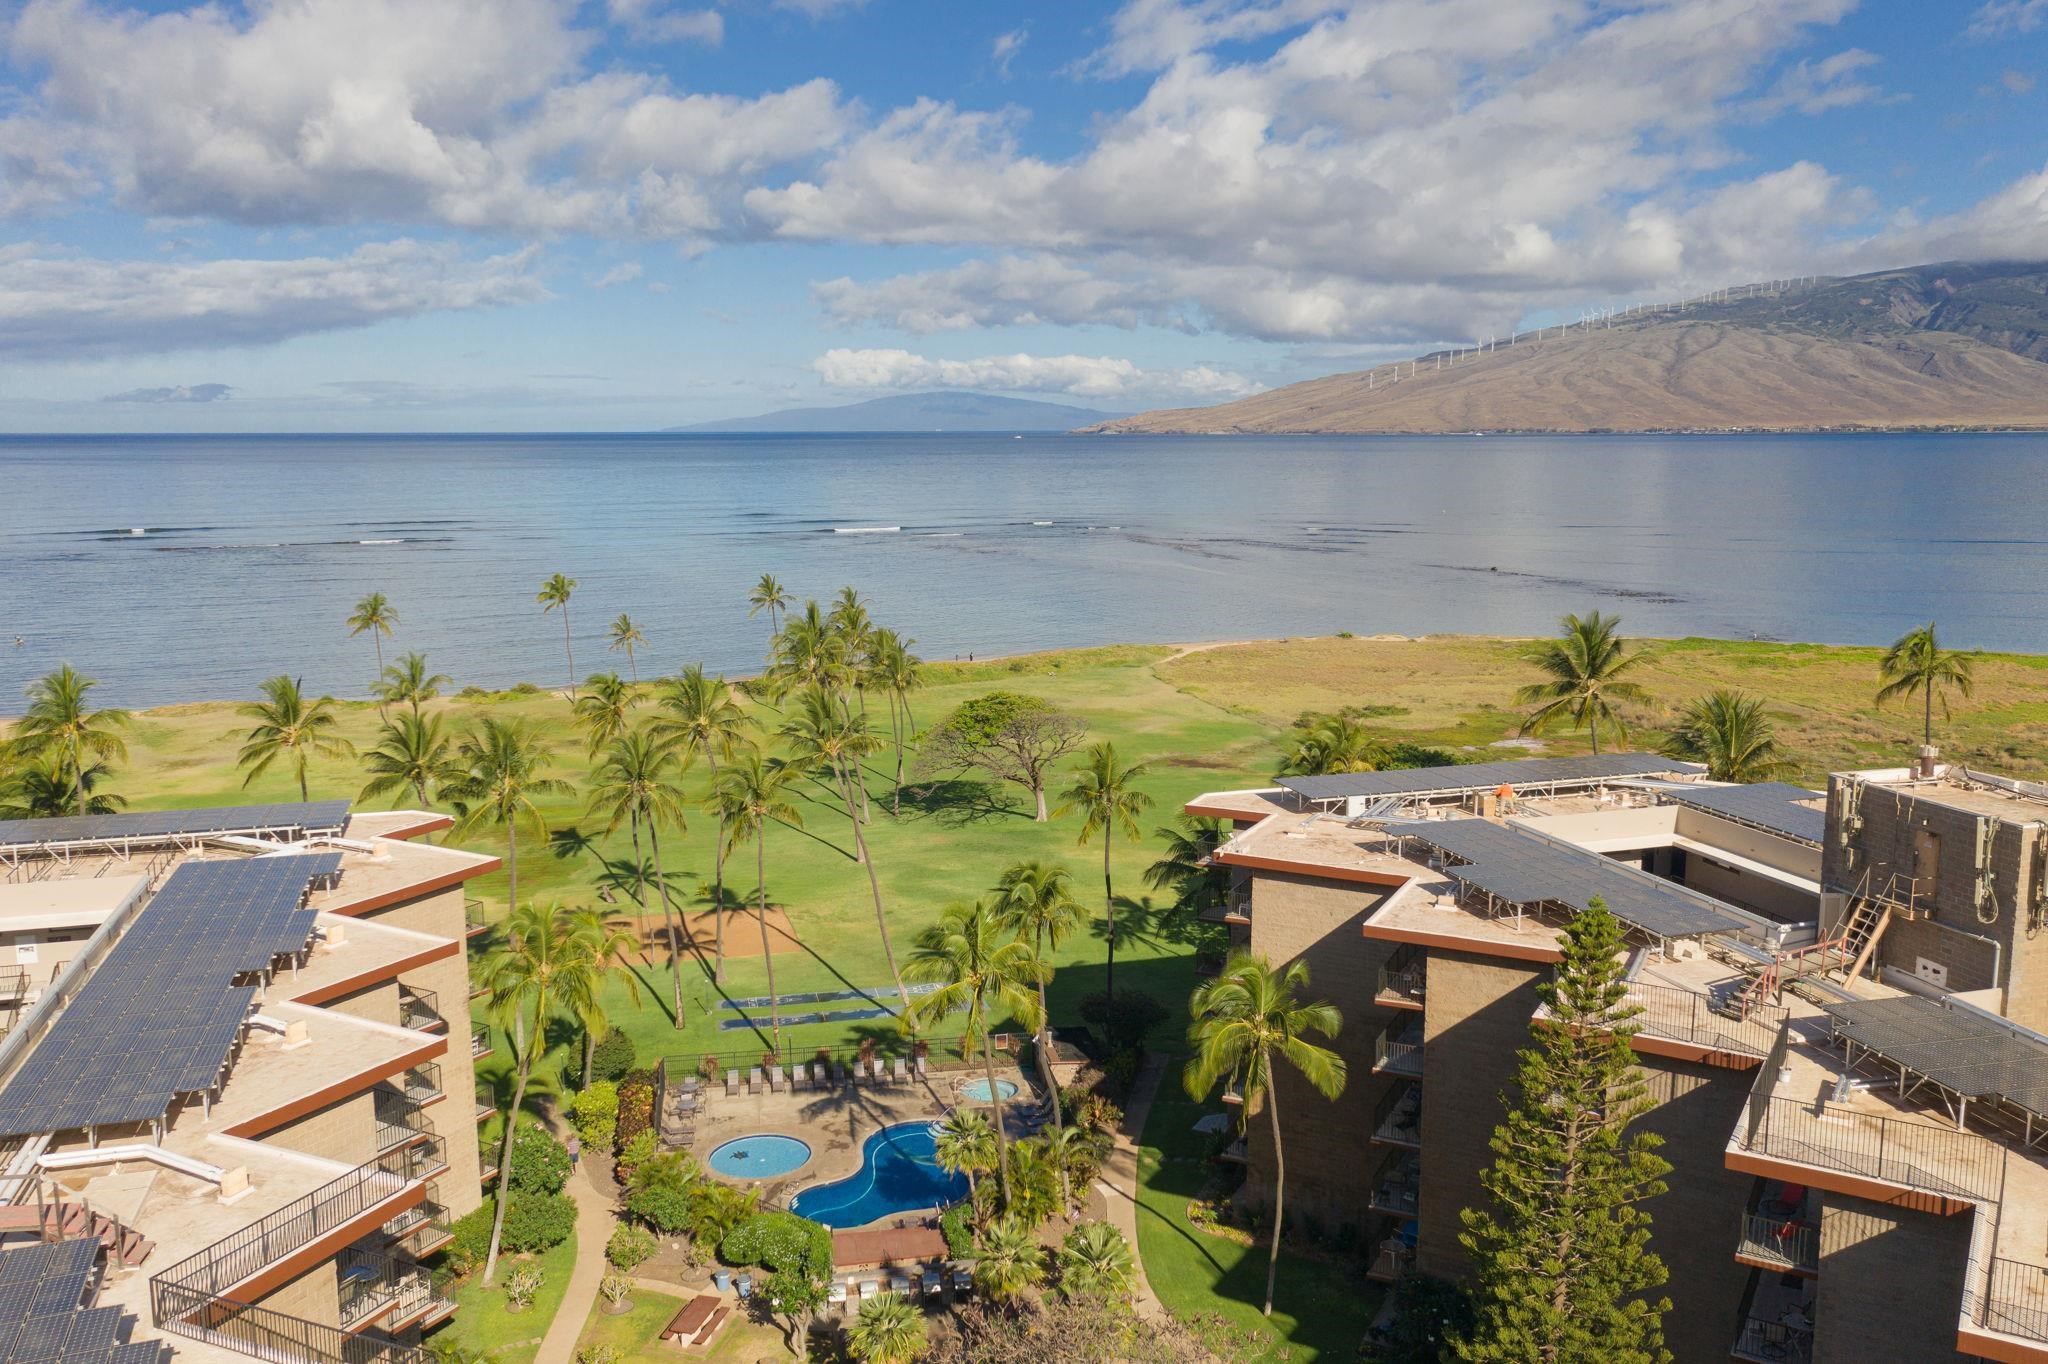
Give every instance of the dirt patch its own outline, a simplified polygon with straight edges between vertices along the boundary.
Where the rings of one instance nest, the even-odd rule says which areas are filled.
[[[742,958],[761,955],[761,931],[756,912],[752,909],[728,911],[725,916],[725,951],[727,958]],[[642,916],[636,910],[612,918],[634,933],[649,961],[667,957],[669,928],[659,911]],[[683,950],[709,955],[716,951],[717,925],[715,911],[705,910],[683,913]],[[784,909],[770,905],[767,916],[769,949],[777,955],[802,951],[801,945],[791,929]]]

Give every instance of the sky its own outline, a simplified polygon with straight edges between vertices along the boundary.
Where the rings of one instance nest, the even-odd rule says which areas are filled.
[[[231,0],[196,6],[0,0],[0,432],[638,430],[948,386],[1116,410],[1208,403],[1608,307],[1763,279],[1963,259],[2048,257],[2048,0],[1131,0],[1123,5],[895,0]]]

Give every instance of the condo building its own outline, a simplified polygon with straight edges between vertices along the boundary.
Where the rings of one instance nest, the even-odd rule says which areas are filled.
[[[1669,1189],[1651,1203],[1653,1244],[1669,1270],[1666,1340],[1680,1361],[2048,1360],[2048,1035],[2048,787],[1941,764],[1834,774],[1825,792],[1779,783],[1727,786],[1672,758],[1626,753],[1282,780],[1272,789],[1205,793],[1185,807],[1231,824],[1211,860],[1231,871],[1227,899],[1211,915],[1230,926],[1233,946],[1310,965],[1312,994],[1339,1006],[1349,1085],[1330,1103],[1283,1069],[1277,1094],[1286,1120],[1289,1212],[1360,1229],[1374,1249],[1373,1277],[1469,1275],[1459,1212],[1482,1203],[1489,1144],[1569,919],[1599,897],[1626,929],[1633,1044],[1653,1105],[1638,1124],[1663,1136]],[[1273,1154],[1261,1123],[1225,1153],[1248,1167],[1240,1199],[1270,1201]]]
[[[420,1334],[453,1313],[419,1262],[451,1239],[450,1221],[477,1207],[492,1170],[480,1167],[476,1126],[492,1110],[477,1098],[473,1063],[490,1049],[488,1030],[472,1021],[468,945],[481,923],[463,888],[499,860],[419,841],[450,821],[429,812],[351,813],[345,801],[0,822],[0,1293],[0,1360],[158,1364],[168,1358],[284,1364],[425,1364]]]

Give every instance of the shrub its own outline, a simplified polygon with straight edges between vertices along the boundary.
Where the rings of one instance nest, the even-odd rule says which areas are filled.
[[[624,1151],[636,1136],[652,1127],[653,1113],[653,1090],[651,1080],[636,1072],[620,1081],[617,1088],[618,1104],[614,1139],[617,1149]]]
[[[615,1180],[621,1184],[630,1184],[636,1170],[658,1154],[657,1137],[650,1127],[639,1132],[619,1153],[614,1169]]]
[[[1126,1096],[1134,1080],[1141,1061],[1141,1054],[1138,1050],[1126,1048],[1114,1052],[1103,1065],[1103,1087],[1106,1092]]]
[[[606,1080],[598,1080],[571,1100],[570,1109],[576,1128],[587,1150],[609,1151],[613,1148],[618,1107],[617,1086]]]
[[[540,689],[537,685],[530,682],[520,682],[509,689],[510,694],[520,696],[539,695]]]
[[[633,1281],[625,1275],[616,1271],[605,1273],[600,1282],[600,1293],[608,1304],[616,1311],[622,1309],[627,1303],[633,1287]]]
[[[636,1224],[624,1223],[616,1228],[609,1239],[606,1249],[606,1255],[609,1262],[620,1270],[630,1271],[656,1254],[660,1245],[654,1235]]]
[[[1395,1313],[1388,1326],[1373,1332],[1374,1358],[1386,1364],[1433,1364],[1448,1353],[1450,1342],[1469,1334],[1473,1324],[1472,1302],[1464,1289],[1455,1283],[1428,1275],[1412,1274],[1403,1278],[1395,1289]]]
[[[686,1229],[691,1221],[692,1191],[698,1177],[688,1158],[679,1152],[653,1155],[636,1167],[626,1200],[627,1209],[665,1232],[673,1233]]]
[[[635,1045],[630,1037],[620,1029],[612,1028],[595,1045],[592,1056],[592,1075],[598,1079],[616,1082],[628,1074],[634,1067],[637,1056]]]
[[[515,1253],[534,1253],[554,1247],[569,1239],[574,1231],[577,1213],[574,1201],[566,1195],[515,1192],[508,1207],[501,1243],[503,1250]]]
[[[788,1212],[754,1213],[725,1236],[719,1246],[720,1257],[732,1265],[761,1265],[773,1270],[804,1271],[807,1266],[821,1267],[821,1272],[829,1273],[832,1263],[831,1234],[825,1226]]]
[[[714,1082],[718,1080],[722,1071],[722,1065],[716,1054],[706,1053],[700,1062],[698,1068],[698,1074],[707,1082]]]
[[[524,1310],[531,1306],[545,1279],[544,1273],[537,1267],[522,1265],[514,1268],[507,1278],[504,1289],[509,1307],[514,1311]]]
[[[558,1193],[570,1175],[569,1155],[564,1145],[538,1126],[528,1125],[518,1128],[512,1142],[512,1166],[509,1177],[510,1186],[514,1193],[535,1193],[550,1195]]]
[[[1116,994],[1113,1000],[1103,994],[1090,995],[1080,1002],[1079,1011],[1084,1020],[1101,1036],[1111,1052],[1142,1049],[1151,1031],[1171,1015],[1171,1011],[1156,998],[1144,992],[1127,989]]]
[[[973,1257],[974,1241],[970,1207],[965,1201],[953,1205],[945,1210],[940,1216],[940,1229],[947,1243],[949,1256],[954,1259],[965,1259]]]
[[[451,1266],[465,1273],[481,1265],[487,1255],[494,1210],[494,1199],[487,1198],[481,1206],[455,1221],[450,1228],[454,1238],[445,1252]]]
[[[576,1355],[577,1364],[619,1364],[622,1356],[618,1348],[608,1344],[598,1344],[584,1347]]]

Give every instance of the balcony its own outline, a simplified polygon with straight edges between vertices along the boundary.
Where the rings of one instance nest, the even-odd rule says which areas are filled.
[[[380,1232],[390,1245],[404,1248],[416,1259],[429,1255],[452,1240],[451,1220],[446,1209],[438,1200],[438,1188],[430,1184],[424,1200],[383,1224]]]
[[[1818,1272],[1819,1228],[1815,1223],[1751,1212],[1743,1217],[1735,1258],[1745,1264],[1810,1276]]]
[[[425,1181],[444,1173],[449,1168],[445,1144],[439,1137],[430,1137],[392,1153],[392,1158],[399,1159],[404,1176],[410,1180]]]
[[[2004,1172],[2004,1148],[1971,1132],[1880,1115],[1861,1107],[1824,1098],[1816,1103],[1785,1096],[1753,1095],[1731,1142],[1731,1159],[1735,1152],[1785,1161],[1800,1168],[1784,1177],[1796,1179],[1868,1197],[1870,1182],[1949,1200],[1979,1202],[1997,1199]],[[1851,1177],[1831,1182],[1830,1172]],[[1767,1061],[1760,1082],[1774,1069]]]
[[[480,1086],[476,1091],[475,1102],[475,1119],[480,1124],[490,1118],[497,1110],[491,1095]]]
[[[336,1260],[337,1280],[338,1321],[344,1330],[353,1330],[383,1315],[396,1305],[406,1274],[402,1267],[388,1257],[352,1248]]]
[[[1993,1257],[1989,1263],[1982,1290],[1974,1288],[1965,1295],[1964,1319],[1979,1329],[2034,1342],[2048,1342],[2048,1266]],[[1973,1263],[1972,1283],[1978,1282]]]
[[[490,926],[483,901],[473,898],[464,898],[466,937],[473,939],[490,930]]]
[[[1403,945],[1380,966],[1374,1003],[1381,1007],[1414,1010],[1424,1009],[1426,952],[1411,945]]]
[[[1376,1211],[1399,1217],[1415,1217],[1419,1206],[1420,1159],[1416,1154],[1406,1153],[1392,1159],[1382,1166],[1371,1197],[1370,1205]]]
[[[492,1032],[487,1024],[480,1022],[472,1022],[471,1054],[473,1060],[481,1059],[491,1054],[496,1049]]]
[[[1737,1335],[1730,1352],[1735,1358],[1756,1361],[1760,1364],[1800,1364],[1813,1359],[1817,1285],[1811,1279],[1786,1275],[1773,1270],[1752,1270],[1737,1317]]]
[[[376,1128],[376,1151],[380,1155],[430,1135],[427,1124],[420,1114],[420,1106],[404,1098],[401,1094],[379,1088],[372,1091]]]
[[[416,1031],[431,1032],[445,1032],[448,1025],[438,1006],[438,995],[432,991],[422,990],[400,983],[398,988],[400,1011],[400,1026]]]
[[[160,1329],[274,1364],[434,1364],[435,1356],[425,1349],[367,1328],[353,1333],[336,1326],[312,1322],[269,1309],[215,1298],[158,1279],[151,1280],[152,1312]]]
[[[1422,1029],[1412,1025],[1398,1031],[1394,1026],[1383,1030],[1375,1040],[1373,1070],[1377,1073],[1400,1075],[1419,1079],[1423,1073]]]
[[[1376,1106],[1374,1126],[1369,1140],[1375,1144],[1419,1150],[1420,1129],[1419,1125],[1422,1102],[1422,1085],[1418,1082],[1394,1086]]]
[[[1248,1150],[1246,1138],[1238,1137],[1219,1151],[1216,1158],[1220,1161],[1242,1165],[1248,1163]]]
[[[1765,1057],[1772,1049],[1790,1012],[1787,1007],[1754,1003],[1740,1010],[1733,995],[1719,999],[1701,991],[1643,981],[1630,981],[1625,1004],[1637,1011],[1627,1022],[1641,1035],[1663,1038],[1716,1051],[1757,1058]]]
[[[1799,1326],[1783,1321],[1770,1321],[1747,1317],[1742,1320],[1731,1353],[1734,1358],[1765,1364],[1809,1364],[1813,1358],[1814,1338],[1811,1326]]]
[[[405,1101],[417,1106],[423,1106],[444,1097],[440,1067],[431,1061],[414,1066],[380,1083],[378,1087],[382,1093],[400,1095]]]
[[[1252,898],[1250,892],[1240,892],[1231,894],[1225,904],[1221,922],[1235,926],[1249,926],[1252,922]]]

